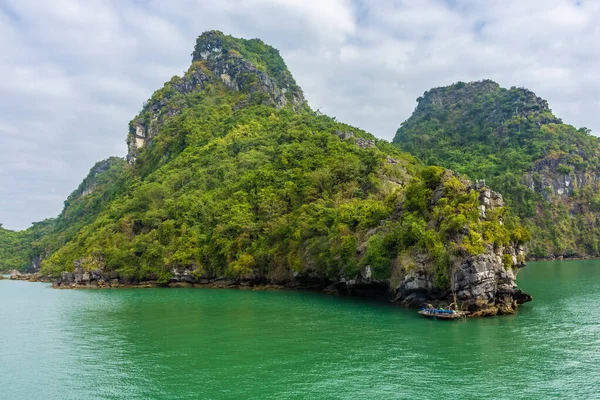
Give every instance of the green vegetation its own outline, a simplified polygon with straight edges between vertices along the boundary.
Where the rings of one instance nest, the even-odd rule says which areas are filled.
[[[42,260],[72,240],[82,228],[94,220],[111,201],[124,194],[127,188],[134,182],[131,170],[125,168],[126,162],[122,159],[113,157],[96,164],[77,189],[66,199],[64,209],[58,217],[40,222],[33,223],[31,227],[23,231],[16,232],[0,228],[0,270],[27,270],[39,268]]]
[[[381,148],[363,149],[332,134],[334,130],[353,131],[356,136],[369,136],[363,132],[310,112],[295,113],[288,109],[279,110],[258,103],[233,111],[231,105],[239,100],[240,93],[226,91],[219,97],[214,96],[216,88],[211,86],[196,94],[196,100],[180,114],[168,120],[150,145],[141,151],[133,168],[137,177],[126,196],[117,199],[97,218],[79,232],[77,236],[44,262],[44,272],[55,273],[71,268],[75,261],[81,259],[85,268],[110,270],[140,279],[157,278],[167,281],[173,268],[192,268],[200,275],[242,277],[252,274],[286,276],[293,270],[300,271],[308,266],[324,274],[333,276],[342,272],[355,273],[360,264],[356,259],[356,245],[364,239],[368,230],[376,227],[393,212],[397,202],[394,190],[382,184],[381,173],[384,168],[399,176],[417,168],[410,156],[405,156],[384,141],[378,144]],[[403,159],[394,166],[384,164],[387,153]]]
[[[44,257],[42,272],[54,275],[73,269],[76,262],[87,270],[115,271],[122,277],[169,282],[173,270],[190,269],[195,276],[245,278],[259,275],[281,280],[309,270],[328,277],[353,276],[368,265],[377,279],[393,278],[397,272],[410,267],[420,255],[435,273],[437,286],[444,289],[448,284],[448,270],[454,258],[484,253],[486,246],[503,246],[522,237],[502,206],[490,211],[484,221],[479,214],[479,193],[470,189],[466,181],[439,167],[424,168],[414,157],[369,134],[290,101],[285,104],[263,101],[257,90],[265,91],[265,72],[291,88],[295,84],[278,52],[258,40],[244,41],[214,32],[199,37],[192,67],[183,78],[174,78],[155,94],[131,123],[130,139],[139,123],[153,130],[141,148],[136,147],[131,166],[118,158],[95,166],[77,191],[68,198],[61,216],[49,223],[48,232],[39,239]],[[257,85],[235,87],[199,60],[196,53],[207,50],[237,55],[258,68],[247,68],[242,78]],[[299,87],[295,100],[302,99]]]
[[[538,257],[584,255],[599,255],[597,239],[600,235],[599,214],[600,194],[597,179],[600,168],[600,141],[584,128],[580,129],[564,124],[552,114],[546,102],[531,92],[521,88],[504,89],[493,81],[470,82],[429,90],[419,100],[415,112],[398,130],[394,142],[398,147],[417,156],[429,165],[440,165],[475,179],[485,179],[487,184],[504,195],[511,208],[522,220],[532,233],[531,254]]]
[[[28,249],[25,247],[31,242],[31,238],[27,236],[24,232],[16,232],[4,229],[0,224],[0,250],[1,270],[21,269],[27,267],[30,261]]]
[[[449,273],[453,260],[484,253],[486,245],[494,249],[512,244],[522,244],[524,239],[513,233],[525,230],[506,214],[505,208],[497,208],[489,211],[485,219],[480,218],[479,203],[479,192],[469,188],[468,181],[460,179],[449,171],[439,167],[431,166],[421,170],[405,190],[402,216],[386,220],[379,231],[368,239],[366,255],[362,261],[363,265],[370,264],[374,269],[375,275],[385,279],[391,275],[390,266],[400,267],[396,270],[401,273],[415,266],[415,258],[422,253],[426,255],[426,263],[434,270],[436,286],[443,289],[449,286]],[[433,196],[437,191],[439,196]]]

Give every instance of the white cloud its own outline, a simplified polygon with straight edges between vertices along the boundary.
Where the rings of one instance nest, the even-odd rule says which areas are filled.
[[[600,54],[595,50],[600,36],[600,2],[567,0],[418,0],[337,0],[319,1],[297,0],[175,0],[171,1],[147,0],[65,0],[46,2],[38,0],[0,0],[0,145],[0,222],[11,228],[23,228],[33,221],[56,215],[62,207],[62,201],[77,186],[94,162],[112,155],[124,155],[128,121],[139,111],[143,102],[167,80],[187,69],[196,36],[205,30],[218,29],[235,36],[261,38],[281,52],[313,107],[390,140],[401,122],[411,114],[417,97],[432,87],[463,81],[492,78],[504,86],[526,86],[548,100],[555,113],[567,122],[600,132],[598,106]]]

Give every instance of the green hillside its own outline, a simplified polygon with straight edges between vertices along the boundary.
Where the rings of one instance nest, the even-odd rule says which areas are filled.
[[[478,82],[459,83],[446,87],[432,89],[418,99],[418,104],[412,116],[400,126],[393,142],[398,147],[417,156],[428,164],[441,165],[475,179],[485,179],[488,185],[502,193],[510,205],[532,232],[531,255],[535,257],[599,255],[598,240],[600,232],[597,221],[600,216],[600,195],[598,184],[600,173],[600,141],[585,128],[577,129],[564,123],[551,112],[546,101],[524,88],[503,89],[495,82],[487,80]]]
[[[82,228],[92,222],[111,201],[124,194],[126,189],[133,183],[132,171],[126,167],[127,163],[122,158],[112,157],[96,164],[79,186],[65,201],[63,210],[59,216],[42,221],[33,223],[31,227],[25,230],[17,232],[0,228],[0,270],[8,271],[13,269],[25,271],[39,271],[42,261],[74,238]]]

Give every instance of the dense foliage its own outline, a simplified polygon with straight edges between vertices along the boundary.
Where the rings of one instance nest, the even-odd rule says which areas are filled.
[[[368,230],[375,227],[392,213],[397,202],[393,185],[383,185],[382,172],[404,179],[407,171],[416,169],[411,158],[403,155],[384,142],[377,144],[382,148],[360,149],[351,141],[340,140],[332,131],[352,129],[327,117],[308,112],[298,114],[287,109],[279,110],[259,104],[233,111],[231,105],[240,93],[231,92],[215,98],[213,88],[207,88],[190,107],[168,121],[151,145],[141,152],[134,167],[141,180],[131,187],[128,195],[113,202],[107,211],[80,232],[78,236],[46,261],[45,270],[55,272],[70,268],[76,259],[82,258],[86,267],[117,270],[122,276],[132,275],[139,278],[158,277],[167,281],[172,268],[191,267],[199,274],[210,275],[244,276],[253,271],[260,274],[287,274],[291,269],[300,270],[310,262],[310,267],[326,274],[338,274],[342,268],[354,269],[356,248]],[[385,165],[385,154],[392,154],[403,159],[401,164]],[[355,136],[367,135],[354,129]]]
[[[122,277],[168,283],[174,270],[191,270],[195,276],[242,278],[262,276],[281,280],[309,270],[328,277],[355,276],[359,270],[369,265],[375,278],[388,279],[413,266],[412,261],[419,255],[432,267],[437,287],[446,288],[452,259],[483,253],[488,245],[496,247],[525,240],[502,208],[491,210],[485,220],[480,218],[479,195],[465,180],[439,167],[426,167],[391,144],[314,111],[290,97],[288,104],[265,102],[256,93],[272,82],[260,74],[269,73],[291,86],[292,79],[278,53],[261,42],[239,40],[217,33],[200,36],[197,48],[225,55],[233,52],[261,68],[245,68],[263,82],[256,86],[235,85],[215,73],[197,58],[184,77],[174,78],[156,93],[132,122],[131,138],[138,126],[150,127],[142,146],[132,146],[136,157],[130,157],[131,165],[115,158],[95,166],[77,191],[68,198],[63,213],[51,224],[49,232],[39,240],[45,244],[42,272],[54,275],[79,265],[88,270],[114,271]]]
[[[28,247],[32,241],[30,237],[24,232],[17,232],[5,229],[0,224],[0,255],[1,265],[0,270],[23,269],[29,265],[30,261],[30,256]]]
[[[130,186],[132,182],[132,176],[131,171],[125,168],[126,162],[122,159],[113,157],[96,164],[78,188],[66,199],[64,209],[58,217],[39,222],[33,223],[31,227],[23,231],[17,232],[0,228],[0,270],[8,271],[12,269],[23,270],[39,269],[42,260],[73,239],[81,229],[95,219],[102,210],[113,200],[125,192],[125,188]]]
[[[485,219],[480,216],[480,193],[471,187],[469,182],[440,167],[431,166],[421,170],[404,190],[401,214],[386,220],[376,234],[369,237],[365,256],[363,263],[386,271],[392,265],[392,279],[403,275],[416,266],[418,255],[426,255],[425,262],[435,277],[434,282],[438,288],[447,288],[454,262],[469,256],[476,256],[485,252],[487,246],[496,249],[512,245],[520,245],[529,241],[529,232],[525,229],[509,214],[506,208],[489,209]],[[509,262],[504,264],[507,269],[512,266],[512,259],[509,255]]]
[[[504,89],[491,80],[468,83],[460,83],[447,87],[432,89],[419,98],[416,110],[397,132],[394,143],[404,150],[416,155],[428,164],[444,166],[475,179],[485,179],[490,186],[504,194],[512,208],[525,222],[533,234],[531,249],[533,256],[570,255],[598,255],[598,241],[600,227],[597,223],[600,200],[597,178],[600,168],[600,141],[585,128],[577,129],[564,123],[553,115],[545,101],[526,89],[518,88]]]

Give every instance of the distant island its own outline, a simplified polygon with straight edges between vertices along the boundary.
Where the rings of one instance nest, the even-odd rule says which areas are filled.
[[[524,88],[503,89],[494,81],[486,80],[481,82],[459,83],[446,87],[432,89],[418,99],[418,105],[412,116],[402,124],[393,141],[398,147],[415,155],[428,164],[444,166],[474,179],[485,179],[486,183],[503,194],[512,212],[531,233],[531,240],[528,245],[529,257],[533,259],[556,258],[587,258],[600,256],[600,140],[584,128],[578,129],[564,123],[552,113],[546,101]]]
[[[403,125],[394,143],[424,159],[426,164],[396,146],[311,109],[278,51],[257,39],[238,39],[212,30],[198,37],[189,70],[181,77],[174,77],[152,95],[129,125],[127,158],[113,157],[96,164],[78,188],[67,199],[60,215],[19,232],[0,229],[0,269],[30,272],[52,280],[58,288],[146,286],[287,287],[324,290],[333,293],[381,298],[408,306],[456,304],[476,315],[510,314],[531,297],[515,286],[516,273],[525,262],[530,227],[534,246],[547,241],[526,217],[535,200],[521,199],[511,181],[521,184],[522,174],[538,155],[523,156],[523,162],[511,166],[510,175],[498,173],[507,155],[497,164],[483,163],[490,151],[467,150],[463,155],[474,157],[470,165],[449,154],[469,142],[460,142],[461,117],[487,121],[489,117],[454,111],[453,105],[477,96],[479,84],[504,93],[491,82],[457,85],[456,91],[439,89],[426,93],[413,117]],[[501,115],[493,115],[494,126],[482,122],[481,136],[508,124],[504,132],[511,147],[498,140],[503,151],[525,143],[524,135],[536,126],[549,134],[566,129],[536,100],[528,106],[539,109],[539,117],[524,107],[511,117],[512,104],[506,112],[502,98],[488,100],[500,105]],[[573,152],[557,153],[561,172],[575,173]],[[429,113],[448,113],[449,119],[435,121]],[[456,139],[439,127],[449,124]],[[509,208],[498,189],[508,192]],[[509,90],[506,97],[523,95]],[[427,138],[418,138],[426,130]]]

